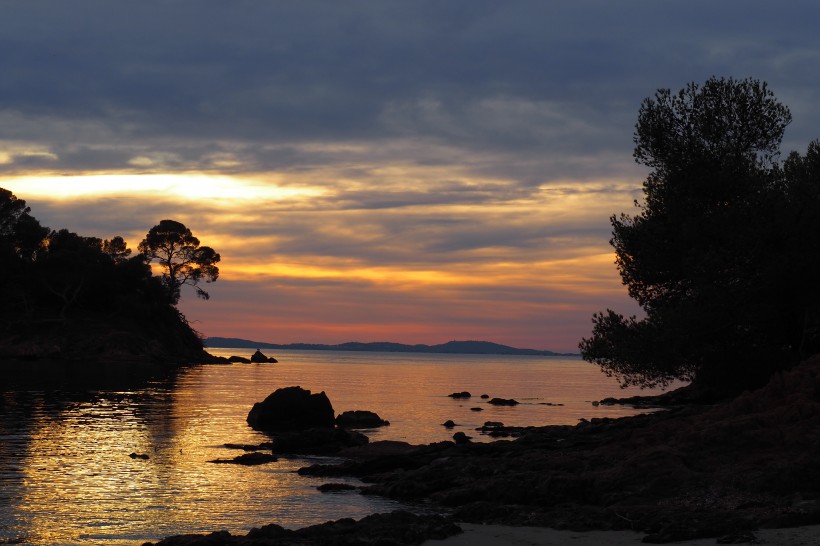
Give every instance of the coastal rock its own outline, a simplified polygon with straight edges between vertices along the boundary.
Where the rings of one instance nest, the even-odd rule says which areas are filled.
[[[264,355],[261,351],[257,349],[255,353],[250,357],[250,363],[274,363],[279,362],[275,358]]]
[[[820,369],[820,356],[774,376],[766,387],[719,404],[681,407],[664,412],[615,419],[599,418],[585,420],[575,426],[501,427],[498,431],[521,436],[513,441],[423,446],[408,449],[404,455],[348,462],[341,466],[299,469],[304,475],[355,476],[368,483],[363,493],[451,508],[456,521],[582,529],[634,529],[648,534],[647,540],[657,542],[732,535],[741,536],[757,527],[780,527],[820,523]]]
[[[469,410],[476,412],[484,411],[484,409],[480,407],[473,407]]]
[[[251,363],[251,360],[247,358],[239,356],[232,356],[228,357],[228,361],[232,363]]]
[[[343,449],[336,455],[353,460],[362,460],[373,459],[390,455],[404,455],[415,450],[417,447],[405,442],[400,441],[382,440],[381,441],[369,442],[367,444]]]
[[[296,530],[290,530],[274,524],[252,529],[244,536],[235,536],[226,531],[220,531],[205,535],[197,535],[191,534],[168,537],[155,544],[159,546],[252,546],[272,545],[289,546],[358,546],[373,545],[396,546],[416,546],[428,540],[442,540],[461,533],[462,529],[449,520],[439,515],[417,515],[404,511],[396,511],[385,514],[373,514],[358,521],[348,518],[333,521]],[[154,546],[154,543],[144,543],[143,546]]]
[[[470,443],[471,439],[471,437],[466,435],[466,433],[459,431],[461,432],[457,432],[453,435],[453,439],[456,444],[463,444]]]
[[[497,428],[502,427],[504,426],[503,422],[493,421],[488,421],[484,423],[483,428]]]
[[[456,424],[455,422],[451,420],[448,420],[444,422],[442,426],[443,426],[447,428],[453,428],[457,425]]]
[[[513,399],[493,398],[488,403],[492,405],[501,406],[514,406],[519,404],[519,402]]]
[[[373,428],[390,425],[388,421],[381,419],[379,415],[370,411],[358,410],[344,412],[336,417],[336,425],[341,428],[356,429],[369,428]]]
[[[491,397],[487,394],[483,394],[479,397],[482,399],[488,399]]]
[[[253,429],[270,432],[302,430],[319,427],[333,428],[335,424],[335,414],[329,399],[324,392],[313,394],[308,390],[296,386],[278,389],[267,397],[264,401],[255,403],[247,417],[247,422]]]
[[[448,396],[454,399],[468,399],[472,396],[470,392],[466,391],[462,391],[460,392],[455,392],[449,395]]]
[[[150,458],[148,454],[140,454],[133,452],[128,455],[132,459],[136,459],[147,460]]]
[[[273,442],[273,451],[277,453],[290,454],[300,454],[325,455],[338,453],[342,449],[366,445],[369,441],[367,437],[359,432],[336,428],[313,428],[301,431],[288,433],[277,433]]]

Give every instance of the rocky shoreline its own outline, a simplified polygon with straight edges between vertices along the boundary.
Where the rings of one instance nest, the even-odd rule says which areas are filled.
[[[489,443],[447,442],[418,446],[394,442],[377,442],[344,449],[338,454],[347,460],[341,464],[308,466],[299,473],[328,478],[354,476],[366,483],[359,493],[396,499],[443,513],[449,521],[545,527],[578,530],[633,530],[646,534],[644,542],[655,543],[710,537],[724,537],[725,541],[750,542],[756,529],[820,524],[820,358],[814,358],[789,371],[777,374],[764,388],[718,404],[680,406],[667,411],[618,419],[595,419],[572,426],[522,427],[492,427],[484,432],[518,437]],[[174,536],[159,544],[207,544],[188,536],[185,541]],[[365,543],[329,541],[328,536],[299,544],[356,544]],[[227,544],[264,544],[249,536]],[[418,544],[422,541],[390,542],[384,544]]]

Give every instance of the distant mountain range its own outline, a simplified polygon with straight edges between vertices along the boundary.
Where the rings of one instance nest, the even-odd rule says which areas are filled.
[[[548,356],[578,356],[573,353],[558,353],[545,350],[521,349],[485,341],[451,341],[443,344],[433,345],[425,345],[421,344],[411,345],[388,342],[351,342],[334,345],[301,343],[283,344],[275,344],[248,340],[237,338],[209,337],[205,339],[205,347],[216,348],[278,349],[291,350],[362,351],[377,352],[403,352],[426,353],[515,355]]]

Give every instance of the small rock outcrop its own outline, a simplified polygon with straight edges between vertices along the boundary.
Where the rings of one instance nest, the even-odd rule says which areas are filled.
[[[462,391],[460,392],[455,392],[449,395],[448,396],[454,399],[468,399],[472,396],[470,392],[466,391]]]
[[[250,358],[250,363],[274,363],[279,362],[275,358],[266,356],[258,349]]]
[[[492,405],[501,406],[514,406],[520,403],[514,399],[492,398],[488,403]]]
[[[344,412],[336,417],[336,425],[341,428],[352,429],[360,429],[373,428],[390,425],[388,421],[381,419],[379,415],[370,411],[358,410]]]
[[[447,420],[441,425],[447,428],[454,428],[456,425],[456,423],[452,420]]]
[[[247,417],[247,422],[253,429],[267,432],[290,431],[295,431],[313,428],[333,428],[335,424],[335,414],[330,401],[324,391],[311,395],[311,391],[296,386],[278,389],[267,397],[264,401],[255,403]]]

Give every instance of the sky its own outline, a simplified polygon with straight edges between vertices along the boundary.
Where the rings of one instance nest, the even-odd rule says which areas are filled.
[[[610,308],[628,315],[641,312],[621,284],[610,243],[612,214],[633,213],[647,170],[632,160],[634,126],[641,101],[660,88],[675,89],[716,76],[762,79],[793,114],[782,149],[802,151],[820,134],[820,6],[814,2],[714,1],[596,1],[372,0],[226,1],[6,0],[0,3],[0,185],[26,201],[42,224],[104,239],[121,234],[134,250],[149,228],[166,218],[180,221],[222,256],[219,281],[206,286],[212,299],[199,301],[192,291],[184,292],[180,307],[201,334],[280,343],[370,341],[435,344],[453,340],[481,339],[521,347],[573,352],[591,329],[591,314]]]

